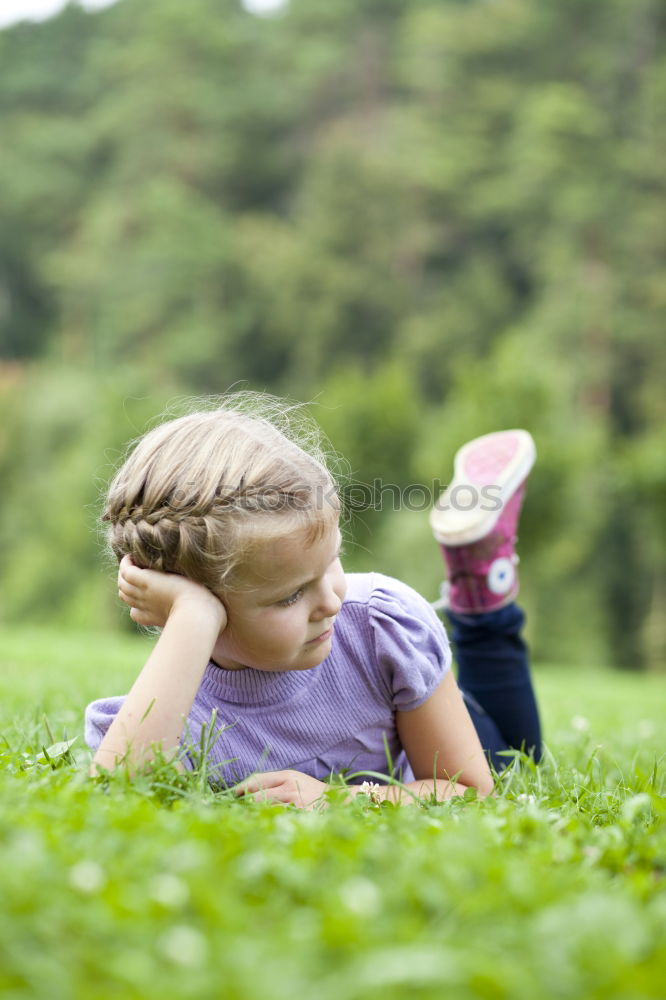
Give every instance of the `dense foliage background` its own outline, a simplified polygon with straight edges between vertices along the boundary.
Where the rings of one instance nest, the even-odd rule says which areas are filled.
[[[531,482],[521,539],[523,594],[537,657],[639,668],[664,664],[664,364],[666,99],[665,10],[659,0],[563,0],[548,4],[507,0],[294,0],[277,18],[258,19],[230,0],[123,0],[95,16],[72,6],[50,22],[0,31],[0,511],[1,619],[105,626],[123,621],[96,526],[100,493],[125,445],[178,396],[221,392],[238,383],[317,402],[312,411],[349,462],[354,481],[434,488],[449,475],[452,453],[469,437],[501,426],[527,426],[536,437],[540,460]],[[354,518],[347,567],[394,572],[434,599],[441,570],[424,512],[386,502]]]

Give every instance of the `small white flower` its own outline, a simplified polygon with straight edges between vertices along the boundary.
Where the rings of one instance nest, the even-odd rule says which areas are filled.
[[[361,785],[360,791],[368,796],[370,802],[376,805],[380,804],[381,800],[380,789],[380,785],[373,782],[364,781]]]
[[[158,942],[158,949],[163,956],[175,964],[192,967],[202,965],[205,960],[207,951],[207,944],[203,935],[196,929],[188,925],[181,924],[173,926],[162,935]]]
[[[97,862],[90,860],[82,860],[71,867],[69,874],[69,881],[72,886],[80,892],[89,893],[94,893],[101,889],[105,883],[106,879],[102,868]]]
[[[590,727],[589,720],[582,716],[578,715],[571,718],[571,726],[575,731],[580,732],[587,732]]]
[[[149,894],[152,899],[166,907],[175,908],[183,906],[189,900],[189,888],[183,880],[169,873],[164,873],[155,876],[150,885]]]
[[[380,911],[381,903],[381,893],[375,884],[366,878],[358,877],[345,882],[340,889],[340,895],[342,902],[346,909],[360,917],[370,918]]]

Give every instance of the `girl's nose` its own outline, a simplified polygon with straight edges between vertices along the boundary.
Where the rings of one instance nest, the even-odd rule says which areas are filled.
[[[326,593],[322,594],[313,612],[315,619],[333,617],[339,612],[342,602],[338,596],[332,588],[328,588]]]
[[[319,590],[318,597],[312,612],[312,619],[317,620],[336,616],[340,610],[346,589],[344,575],[340,573],[323,579]]]

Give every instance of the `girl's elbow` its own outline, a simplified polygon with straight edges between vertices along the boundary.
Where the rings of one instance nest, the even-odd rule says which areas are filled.
[[[485,782],[478,786],[477,787],[477,793],[480,798],[485,798],[493,795],[495,791],[494,783],[491,778],[490,782]]]
[[[475,787],[479,798],[484,798],[493,794],[495,790],[495,784],[490,772],[489,771],[472,784]]]

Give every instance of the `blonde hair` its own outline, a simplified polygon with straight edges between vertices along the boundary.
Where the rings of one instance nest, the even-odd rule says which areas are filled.
[[[303,414],[301,406],[266,394],[242,392],[215,399],[213,409],[201,409],[161,424],[141,438],[110,484],[102,520],[108,523],[107,539],[118,561],[127,553],[138,566],[182,574],[216,592],[239,585],[238,570],[257,544],[304,526],[309,543],[321,535],[340,516],[340,501],[318,426]]]

